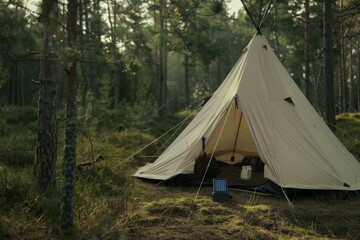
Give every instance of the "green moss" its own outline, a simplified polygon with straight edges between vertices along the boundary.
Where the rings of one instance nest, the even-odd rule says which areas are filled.
[[[204,216],[200,219],[203,224],[207,225],[211,225],[220,224],[224,223],[228,221],[228,217],[227,216],[219,215],[207,215],[209,216]]]
[[[210,207],[200,207],[199,210],[203,215],[228,215],[232,213],[233,211],[231,209],[221,206],[212,206]]]
[[[261,212],[265,213],[269,212],[271,208],[270,207],[270,206],[262,204],[258,204],[260,205],[252,205],[248,206],[248,205],[243,206],[243,209],[247,212],[253,212],[251,213],[257,212]]]
[[[193,209],[189,203],[189,201],[184,199],[180,199],[180,201],[175,200],[172,198],[164,198],[157,201],[151,202],[146,205],[146,209],[149,215],[159,214],[160,215],[165,214],[168,216],[187,217],[192,214],[193,210]]]

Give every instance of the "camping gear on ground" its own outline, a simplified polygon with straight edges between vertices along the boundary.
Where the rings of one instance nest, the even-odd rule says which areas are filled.
[[[245,165],[247,166],[242,166],[241,174],[240,177],[245,180],[250,180],[252,175],[252,167],[249,165]]]
[[[228,200],[229,200],[228,185],[227,180],[222,178],[214,178],[213,181],[213,190],[212,194],[213,198],[213,201],[218,202],[224,202]]]

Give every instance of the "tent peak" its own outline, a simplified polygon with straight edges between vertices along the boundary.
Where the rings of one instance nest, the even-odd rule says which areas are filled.
[[[261,0],[259,15],[259,20],[260,21],[256,22],[252,14],[249,9],[245,3],[245,0],[240,0],[245,10],[249,17],[250,17],[251,21],[256,29],[258,35],[261,35],[261,29],[264,24],[266,21],[270,13],[275,6],[277,2],[277,0],[270,0],[265,10],[264,11],[263,8],[263,0]],[[264,12],[264,14],[262,16],[263,10]]]

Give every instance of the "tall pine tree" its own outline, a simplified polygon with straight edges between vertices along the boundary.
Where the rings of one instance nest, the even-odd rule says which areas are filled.
[[[56,1],[48,0],[43,0],[42,5],[42,25],[43,29],[42,50],[40,65],[39,84],[38,117],[38,127],[37,142],[35,166],[36,181],[38,188],[42,191],[46,191],[55,188],[55,171],[57,151],[57,127],[56,110],[57,106],[56,101],[57,72],[56,65],[57,54],[55,52],[55,34],[57,33],[56,22],[57,5]]]
[[[77,90],[77,75],[76,68],[78,59],[76,46],[77,14],[77,8],[78,4],[76,0],[68,1],[67,10],[67,27],[68,33],[67,38],[68,46],[67,73],[67,91],[66,114],[65,137],[65,149],[63,167],[63,178],[61,196],[61,225],[63,229],[73,226],[75,192],[76,151],[77,127],[77,106],[76,102]]]

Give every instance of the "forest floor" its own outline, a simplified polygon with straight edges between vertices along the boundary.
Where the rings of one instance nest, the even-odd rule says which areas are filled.
[[[0,239],[185,239],[218,239],[339,239],[360,239],[360,198],[332,192],[315,192],[290,197],[293,207],[289,206],[286,199],[273,196],[265,196],[247,192],[229,190],[232,197],[229,201],[223,203],[213,202],[211,194],[213,188],[203,187],[195,201],[197,188],[175,188],[155,185],[137,180],[134,187],[138,197],[128,203],[128,208],[124,211],[117,211],[118,206],[124,201],[121,197],[108,197],[99,203],[99,199],[94,199],[94,203],[87,206],[78,206],[76,211],[75,230],[69,235],[60,232],[56,225],[45,220],[44,213],[37,213],[36,217],[31,211],[37,211],[24,205],[19,209],[13,209],[11,213],[0,217]],[[86,213],[80,209],[91,207],[91,214]]]
[[[131,176],[137,167],[144,165],[144,158],[126,158],[132,153],[154,140],[153,135],[137,130],[96,131],[90,128],[87,134],[80,134],[78,138],[78,162],[83,162],[99,155],[103,159],[94,165],[79,168],[77,172],[76,195],[74,218],[74,228],[67,232],[63,232],[59,229],[61,174],[61,161],[63,157],[60,150],[57,167],[57,183],[55,191],[44,195],[37,192],[34,180],[33,167],[36,132],[36,109],[10,110],[0,115],[0,239],[185,239],[360,239],[360,199],[359,195],[333,191],[305,191],[289,196],[292,208],[284,197],[267,196],[243,191],[229,190],[232,197],[228,202],[220,203],[212,201],[212,188],[203,186],[196,198],[198,187],[172,187],[150,183]],[[338,137],[355,156],[360,156],[360,113],[343,115],[337,118]],[[156,151],[160,145],[156,145],[143,155]],[[63,137],[59,136],[59,150],[63,144]],[[93,145],[89,145],[89,132],[93,140]],[[100,119],[110,119],[114,121],[114,117],[104,117]]]
[[[228,201],[223,203],[213,202],[211,194],[213,189],[209,187],[202,187],[199,196],[195,199],[197,188],[175,188],[160,186],[142,182],[137,182],[137,188],[142,189],[139,193],[146,197],[124,222],[118,223],[118,231],[105,233],[104,237],[119,234],[125,236],[129,239],[360,239],[360,196],[346,196],[339,192],[304,192],[290,197],[294,207],[290,207],[286,199],[273,196],[267,196],[241,191],[230,191],[232,198]]]

